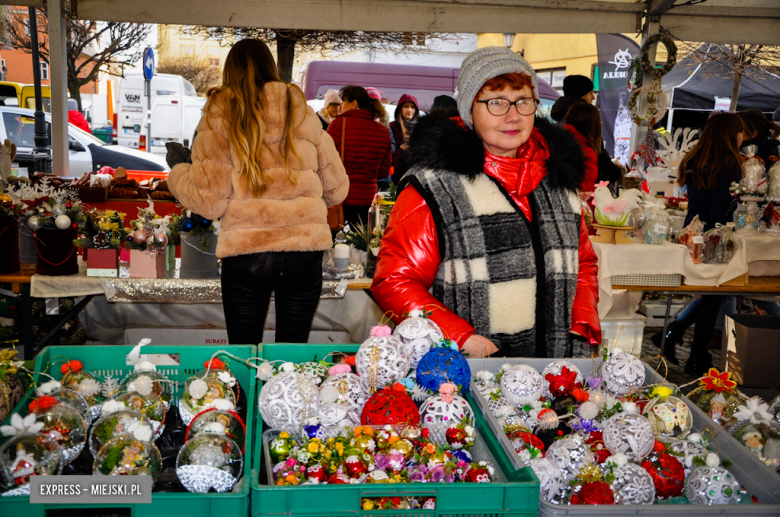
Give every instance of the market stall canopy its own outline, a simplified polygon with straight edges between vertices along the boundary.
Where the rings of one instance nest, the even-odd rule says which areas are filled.
[[[647,11],[654,16],[661,16],[659,21],[662,27],[680,40],[734,43],[780,44],[780,3],[776,0],[711,0],[691,6],[687,0],[522,0],[460,0],[456,2],[436,0],[224,0],[216,8],[212,0],[168,0],[162,4],[157,0],[71,0],[71,10],[79,19],[125,22],[226,26],[273,27],[292,29],[310,29],[360,31],[563,33],[632,33],[641,30],[643,13]],[[43,0],[19,0],[7,3],[42,6]]]

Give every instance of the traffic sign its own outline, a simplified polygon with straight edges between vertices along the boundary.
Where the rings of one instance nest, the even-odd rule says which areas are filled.
[[[144,78],[147,80],[151,80],[154,73],[154,53],[152,48],[148,48],[144,51],[143,60],[143,68]]]

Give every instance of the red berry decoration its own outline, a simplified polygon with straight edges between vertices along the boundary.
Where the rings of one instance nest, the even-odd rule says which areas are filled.
[[[62,365],[60,370],[63,375],[68,373],[72,371],[73,373],[79,372],[83,370],[83,364],[78,360],[70,360]]]
[[[665,452],[665,445],[661,442],[657,440],[656,439],[653,446],[653,450],[656,452],[661,453]]]
[[[328,484],[350,484],[352,479],[343,472],[339,471],[330,476],[328,480]]]
[[[395,385],[376,392],[364,405],[361,416],[361,425],[384,425],[407,424],[418,425],[421,420],[417,406],[401,385]]]
[[[455,445],[464,446],[466,441],[467,436],[465,430],[454,427],[452,427],[446,430],[446,437],[448,444],[455,446]]]
[[[656,499],[667,499],[679,496],[683,494],[685,474],[683,467],[679,460],[675,457],[667,453],[662,453],[653,460],[649,459],[645,459],[641,465],[652,476],[656,489]]]
[[[225,363],[219,359],[218,358],[214,358],[209,361],[204,362],[204,368],[209,369],[216,370],[220,370],[224,369],[225,365]]]
[[[615,505],[614,494],[610,485],[602,481],[585,482],[579,489],[575,488],[572,493],[571,500],[572,505]]]
[[[595,457],[596,463],[602,464],[611,456],[611,452],[606,447],[603,440],[603,433],[600,431],[592,431],[590,434],[586,442],[589,446]]]
[[[306,475],[308,480],[314,480],[318,483],[323,483],[327,481],[328,477],[327,473],[325,469],[322,465],[315,465],[308,468]]]

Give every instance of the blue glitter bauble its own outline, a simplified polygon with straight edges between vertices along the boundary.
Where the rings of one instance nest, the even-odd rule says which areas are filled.
[[[472,457],[470,452],[466,450],[461,449],[452,451],[452,455],[459,461],[463,461],[466,463],[472,463]]]
[[[201,216],[198,216],[198,225],[202,228],[206,229],[210,227],[212,223],[212,221],[205,218]]]
[[[195,227],[195,223],[194,219],[190,218],[189,218],[182,220],[181,227],[182,231],[188,232],[192,231]]]
[[[435,348],[426,353],[420,361],[417,368],[416,378],[419,385],[436,393],[440,385],[448,382],[461,386],[461,391],[465,393],[468,389],[471,377],[469,364],[463,354],[451,348]]]

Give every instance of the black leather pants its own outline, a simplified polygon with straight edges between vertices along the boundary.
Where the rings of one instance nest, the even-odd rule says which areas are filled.
[[[313,318],[319,303],[322,286],[322,251],[310,252],[277,252],[255,253],[222,259],[222,272],[221,281],[224,310],[229,343],[255,345],[262,342],[263,331],[272,293],[275,293],[276,319],[276,343],[307,343]]]

